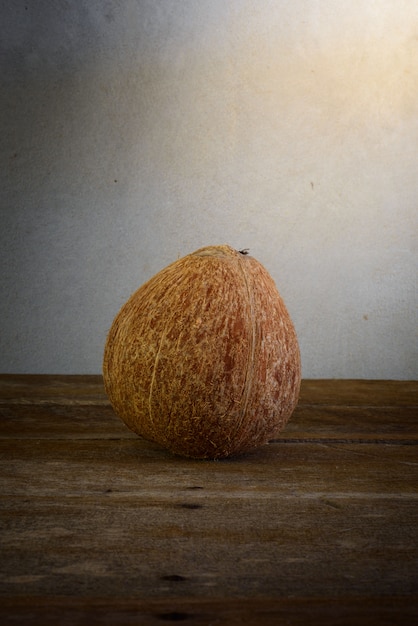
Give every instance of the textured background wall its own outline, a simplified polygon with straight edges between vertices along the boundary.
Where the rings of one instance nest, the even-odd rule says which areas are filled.
[[[116,312],[132,291],[169,262],[205,244],[227,243],[238,248],[247,247],[271,272],[289,308],[299,336],[305,377],[416,378],[418,374],[417,327],[418,137],[418,3],[406,0],[91,0],[0,0],[0,156],[1,232],[0,314],[1,324],[0,372],[100,373],[104,338]]]

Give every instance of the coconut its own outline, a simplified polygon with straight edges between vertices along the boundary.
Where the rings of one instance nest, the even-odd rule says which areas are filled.
[[[131,430],[146,439],[156,442],[176,454],[188,457],[204,459],[222,458],[252,450],[276,437],[288,421],[298,401],[301,375],[300,354],[295,330],[287,310],[272,278],[263,266],[245,250],[237,251],[227,245],[204,247],[172,263],[139,288],[127,301],[115,318],[109,332],[104,350],[103,371],[105,389],[115,412]]]

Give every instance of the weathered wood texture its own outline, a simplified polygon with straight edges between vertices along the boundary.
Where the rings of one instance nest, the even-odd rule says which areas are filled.
[[[411,624],[418,619],[418,383],[386,381],[303,381],[299,407],[279,439],[251,454],[224,461],[195,461],[179,458],[133,435],[114,415],[104,394],[101,377],[27,376],[0,376],[0,624],[162,624],[174,621],[195,624],[336,624]]]

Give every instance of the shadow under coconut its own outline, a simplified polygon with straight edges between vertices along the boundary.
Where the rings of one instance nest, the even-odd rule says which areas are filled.
[[[157,443],[148,441],[138,436],[135,448],[135,455],[143,461],[145,457],[159,463],[166,462],[176,466],[182,464],[189,466],[204,467],[208,465],[216,464],[229,465],[233,464],[264,463],[269,461],[273,456],[277,461],[277,453],[284,454],[287,441],[278,439],[273,440],[252,450],[233,455],[226,457],[212,459],[210,458],[196,458],[180,455],[172,452]]]

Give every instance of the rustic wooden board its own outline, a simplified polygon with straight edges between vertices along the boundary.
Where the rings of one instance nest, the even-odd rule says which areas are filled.
[[[41,624],[45,626],[72,626],[81,624],[118,626],[125,625],[163,626],[174,622],[199,626],[279,626],[283,624],[294,626],[345,626],[349,625],[364,626],[374,625],[385,626],[414,626],[418,612],[418,600],[404,597],[376,598],[331,598],[309,599],[301,598],[275,599],[265,598],[261,601],[245,598],[220,599],[214,598],[189,599],[176,596],[156,600],[95,598],[61,598],[29,597],[21,598],[18,604],[11,599],[4,599],[0,614],[6,615],[8,626],[21,626],[25,624]]]
[[[417,406],[418,400],[418,381],[368,380],[310,380],[302,379],[299,404],[317,405],[332,404],[338,405],[383,406],[404,406],[408,405]],[[65,403],[91,402],[98,403],[108,403],[103,386],[102,376],[96,375],[87,376],[77,375],[26,375],[0,374],[0,401],[11,400],[15,402],[24,402],[37,403],[41,401]]]
[[[418,511],[417,384],[412,382],[374,381],[303,381],[301,401],[288,427],[276,441],[246,456],[222,461],[194,461],[176,457],[157,446],[132,435],[113,413],[105,397],[100,377],[46,377],[0,376],[0,624],[160,624],[175,621],[197,624],[381,624],[412,624],[418,616]]]
[[[108,404],[103,385],[103,380],[101,376],[85,376],[73,375],[69,376],[59,375],[13,375],[1,374],[0,379],[0,398],[2,402],[39,404],[46,403],[73,404]]]
[[[375,442],[379,441],[405,443],[418,441],[417,422],[417,407],[412,406],[400,407],[396,406],[382,407],[300,405],[296,409],[290,421],[276,441],[308,441]],[[31,438],[49,438],[54,439],[67,438],[78,439],[137,438],[116,416],[109,404],[71,404],[43,403],[37,404],[5,402],[0,402],[0,417],[1,423],[0,438],[22,439]]]
[[[1,491],[3,528],[0,542],[2,556],[0,571],[2,583],[21,595],[76,593],[81,583],[100,596],[118,588],[118,595],[130,595],[133,588],[140,588],[147,597],[159,597],[172,587],[164,577],[179,576],[188,584],[174,586],[188,597],[210,595],[310,596],[377,593],[382,595],[418,592],[418,580],[413,579],[416,568],[416,516],[418,499],[416,457],[401,446],[389,446],[384,473],[372,446],[355,446],[275,445],[245,460],[202,464],[170,458],[150,446],[144,451],[133,442],[123,441],[110,451],[107,443],[98,441],[94,451],[85,441],[74,444],[45,441],[34,447],[31,441],[11,449],[9,467],[1,467],[5,482]]]
[[[306,380],[302,381],[300,397],[300,404],[319,405],[328,404],[342,406],[351,406],[356,405],[365,407],[370,406],[417,406],[418,400],[418,381],[370,380]]]

